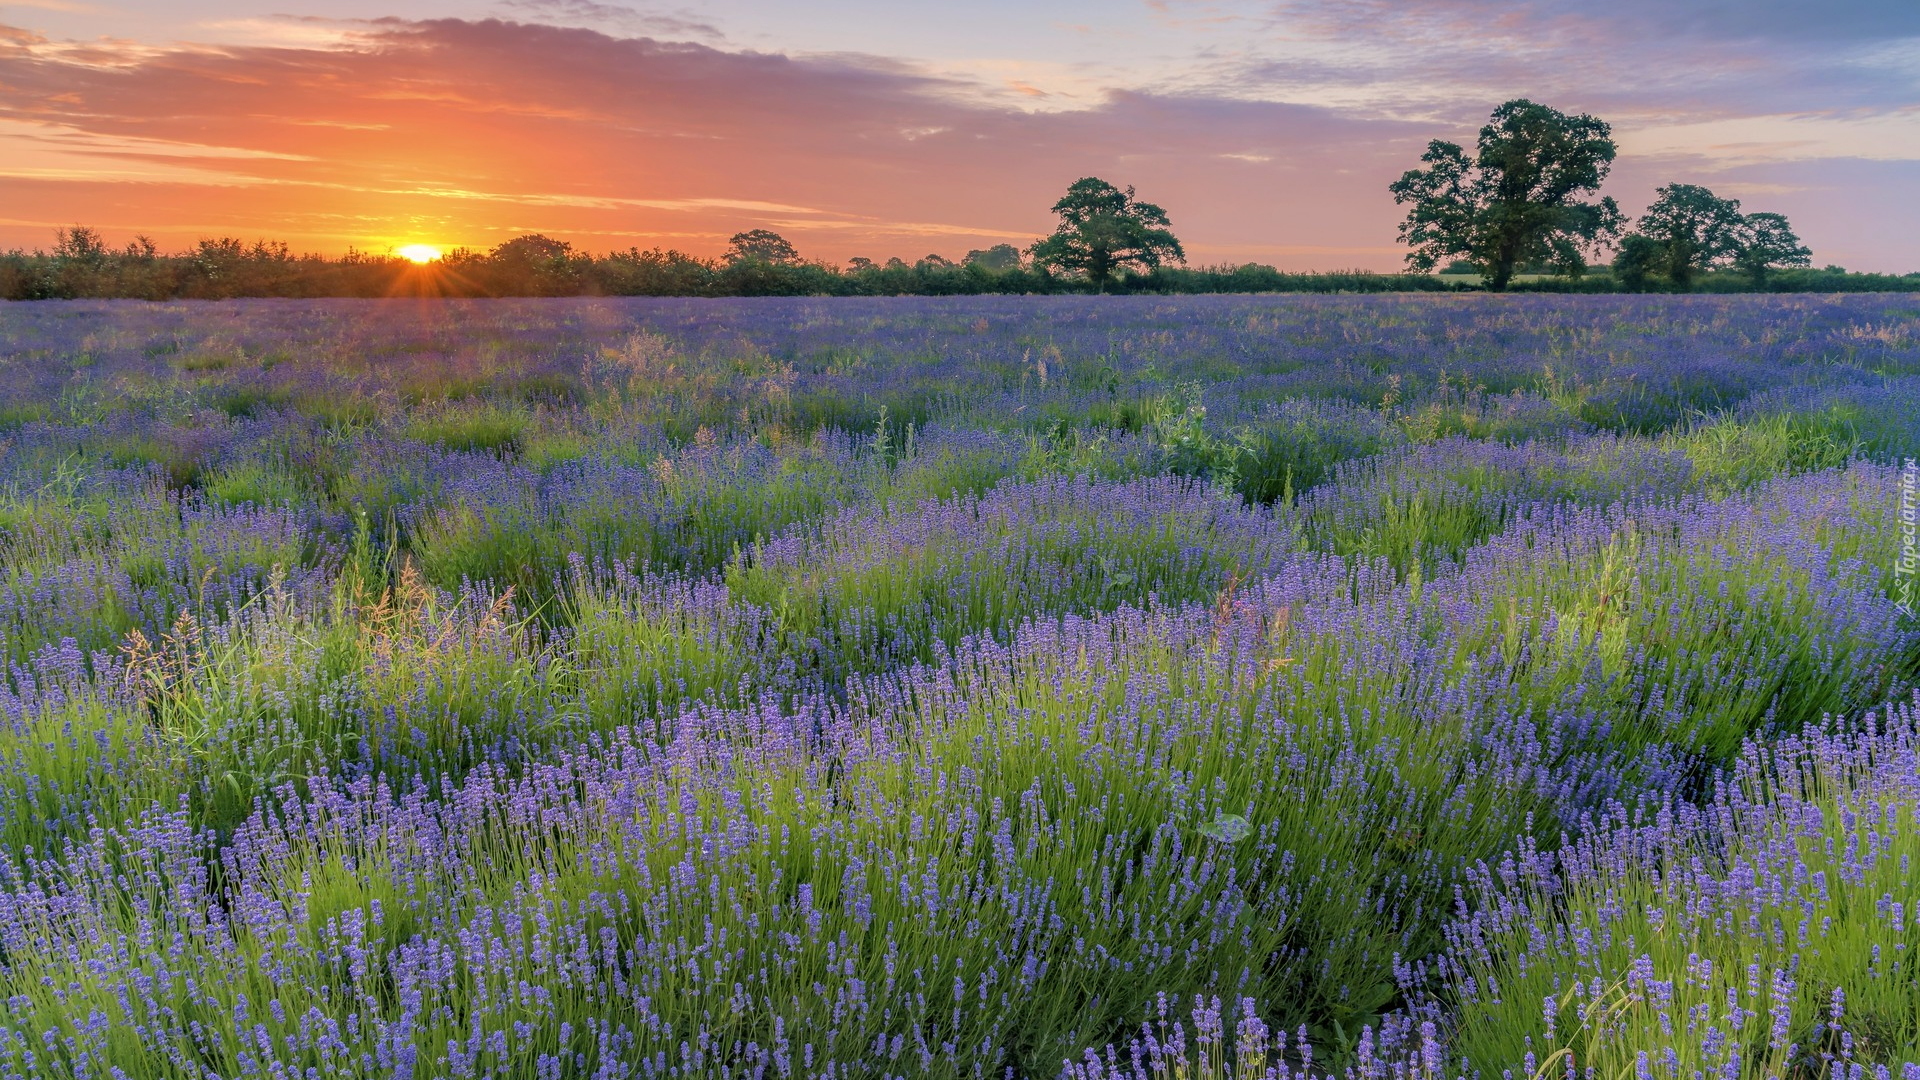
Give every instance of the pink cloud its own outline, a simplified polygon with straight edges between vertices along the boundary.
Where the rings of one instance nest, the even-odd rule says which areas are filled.
[[[1259,256],[1294,265],[1391,265],[1392,211],[1383,187],[1417,153],[1421,132],[1401,123],[1352,119],[1311,107],[1119,94],[1090,111],[1036,114],[963,103],[957,86],[882,60],[809,60],[510,22],[385,21],[361,27],[342,47],[89,48],[84,60],[32,41],[0,46],[0,140],[59,166],[40,175],[0,165],[0,185],[17,221],[70,222],[184,238],[216,232],[282,235],[322,250],[422,236],[480,246],[529,230],[552,232],[596,249],[657,242],[714,253],[731,232],[776,221],[811,255],[833,259],[949,252],[1047,230],[1049,205],[1072,179],[1091,174],[1134,185],[1168,208],[1197,258]],[[33,226],[0,224],[0,242],[45,243]]]

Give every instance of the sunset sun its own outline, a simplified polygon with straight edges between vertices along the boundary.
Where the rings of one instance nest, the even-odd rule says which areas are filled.
[[[439,260],[442,256],[441,250],[437,247],[424,244],[411,244],[399,248],[397,252],[401,257],[413,263],[423,265]]]

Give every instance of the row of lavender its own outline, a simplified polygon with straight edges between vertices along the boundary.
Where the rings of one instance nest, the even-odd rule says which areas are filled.
[[[1652,432],[1696,410],[1729,408],[1759,392],[1798,386],[1874,386],[1883,375],[1917,374],[1912,301],[1901,297],[1779,298],[1758,309],[1735,298],[1574,296],[1539,305],[1513,304],[1499,297],[1306,297],[1285,303],[1249,297],[775,301],[589,300],[365,305],[357,301],[253,302],[219,306],[78,304],[12,307],[0,330],[8,376],[0,390],[0,421],[93,419],[131,402],[173,412],[192,404],[233,413],[287,407],[339,423],[374,418],[426,401],[483,393],[524,402],[616,398],[677,434],[734,425],[743,415],[770,426],[868,431],[884,405],[898,421],[966,410],[997,425],[1082,417],[1113,425],[1136,417],[1146,395],[1177,379],[1203,385],[1211,406],[1248,414],[1286,398],[1419,402],[1446,384],[1495,396],[1531,391],[1551,404],[1507,422],[1557,428],[1585,423]]]
[[[1488,305],[1396,300],[842,305],[532,304],[458,310],[259,304],[186,309],[48,306],[0,312],[24,394],[0,436],[0,618],[10,663],[1,736],[0,1069],[21,1076],[1026,1075],[1532,1074],[1809,1075],[1920,1062],[1910,850],[1920,817],[1913,752],[1920,629],[1902,610],[1899,454],[1920,450],[1920,339],[1886,302],[1544,300]],[[1712,385],[1724,412],[1661,417],[1693,387]],[[85,347],[53,345],[58,320],[87,324]]]

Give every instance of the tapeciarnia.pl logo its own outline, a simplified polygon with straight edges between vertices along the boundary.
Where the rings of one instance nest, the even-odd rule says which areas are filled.
[[[1900,525],[1900,550],[1895,569],[1896,598],[1899,605],[1910,617],[1915,614],[1916,591],[1920,584],[1920,544],[1917,540],[1916,522],[1920,515],[1920,467],[1913,458],[1906,458],[1901,472]]]

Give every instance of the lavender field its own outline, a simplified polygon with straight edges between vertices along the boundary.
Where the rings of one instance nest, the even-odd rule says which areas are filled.
[[[1920,640],[1911,512],[1920,442],[1920,308],[1912,297],[1374,296],[0,304],[0,1077],[878,1077],[1436,1080],[1920,1080]]]

